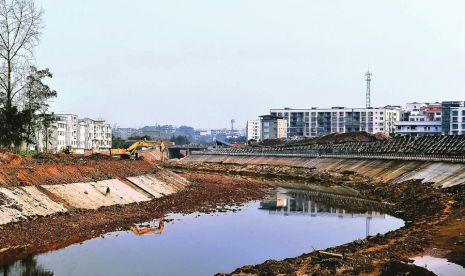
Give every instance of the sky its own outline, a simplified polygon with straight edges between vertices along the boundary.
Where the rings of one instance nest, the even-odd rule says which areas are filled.
[[[280,0],[140,0],[136,1],[102,0],[65,1],[61,0],[36,0],[37,5],[45,10],[41,42],[34,52],[39,68],[49,68],[55,74],[49,83],[60,95],[52,102],[52,110],[57,113],[74,113],[81,117],[102,118],[121,127],[136,127],[159,124],[189,125],[198,128],[227,128],[234,117],[237,127],[245,127],[246,121],[268,113],[270,108],[294,107],[298,108],[342,106],[362,108],[365,104],[365,88],[364,75],[368,67],[372,73],[372,106],[399,105],[414,101],[465,100],[465,1],[461,0]]]

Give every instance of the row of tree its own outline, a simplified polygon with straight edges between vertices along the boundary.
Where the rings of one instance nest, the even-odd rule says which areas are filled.
[[[32,0],[0,0],[0,147],[11,150],[18,149],[23,145],[38,144],[38,139],[45,139],[45,144],[48,144],[48,130],[54,119],[54,115],[49,113],[48,101],[57,96],[57,92],[51,89],[43,80],[53,77],[49,69],[38,69],[34,64],[33,50],[39,44],[41,31],[43,27],[43,10],[36,7]]]

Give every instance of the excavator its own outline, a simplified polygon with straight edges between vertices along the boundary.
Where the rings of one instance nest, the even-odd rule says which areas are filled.
[[[137,159],[139,154],[139,151],[143,148],[155,148],[159,147],[162,156],[164,156],[164,152],[166,148],[163,142],[159,144],[153,142],[142,140],[135,142],[125,149],[111,149],[110,152],[111,156],[119,156],[123,159]]]
[[[130,229],[134,234],[139,235],[144,235],[153,233],[162,234],[164,230],[164,220],[165,219],[161,218],[159,220],[159,225],[155,227],[144,227],[140,228],[136,226],[131,226]]]

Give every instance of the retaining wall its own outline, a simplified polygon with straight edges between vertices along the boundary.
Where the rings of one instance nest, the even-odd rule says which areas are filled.
[[[435,182],[436,187],[448,187],[465,183],[465,163],[459,163],[439,162],[431,161],[380,159],[352,158],[347,156],[341,157],[329,157],[287,156],[265,155],[250,155],[205,154],[193,154],[181,160],[181,162],[201,162],[224,163],[251,165],[258,165],[262,164],[273,165],[281,165],[312,168],[319,170],[340,171],[353,171],[359,174],[385,180],[396,182],[414,179],[422,179],[427,182]]]
[[[0,187],[0,225],[25,219],[34,217],[51,215],[61,212],[69,212],[69,210],[74,208],[81,209],[97,209],[104,206],[121,205],[146,201],[178,192],[186,188],[190,184],[187,180],[171,172],[165,170],[161,170],[155,174],[149,174],[136,177],[127,177],[132,183],[116,179],[111,179],[94,182],[76,183],[52,185],[29,186],[19,187]]]

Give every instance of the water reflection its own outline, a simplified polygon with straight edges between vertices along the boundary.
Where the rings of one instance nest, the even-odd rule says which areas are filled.
[[[1,266],[0,271],[3,276],[15,275],[28,276],[50,276],[55,274],[51,271],[44,269],[39,263],[38,265],[37,257],[29,256],[24,259],[15,263],[7,265]]]
[[[370,223],[373,218],[385,218],[388,216],[385,213],[390,206],[377,202],[359,198],[307,190],[280,190],[274,198],[269,200],[260,201],[260,208],[268,210],[270,215],[282,215],[286,216],[295,215],[300,215],[316,217],[317,216],[329,216],[341,218],[350,218],[361,217],[365,218],[366,229],[365,234],[366,237],[370,236]]]
[[[120,231],[107,234],[102,238],[96,238],[58,250],[38,255],[3,268],[4,275],[169,275],[212,275],[218,272],[227,272],[244,265],[261,263],[269,259],[282,259],[346,243],[364,237],[368,234],[382,234],[403,226],[403,221],[383,214],[383,207],[378,203],[366,200],[308,191],[283,190],[278,193],[274,199],[244,204],[237,212],[220,212],[213,214],[202,214],[196,213],[188,215],[172,214],[162,220],[156,220],[134,226],[130,231]],[[377,206],[382,209],[373,208]]]
[[[164,220],[165,219],[161,218],[158,221],[158,225],[153,227],[152,223],[143,224],[139,225],[134,225],[130,227],[131,232],[132,232],[137,235],[156,234],[162,234],[164,231]]]

